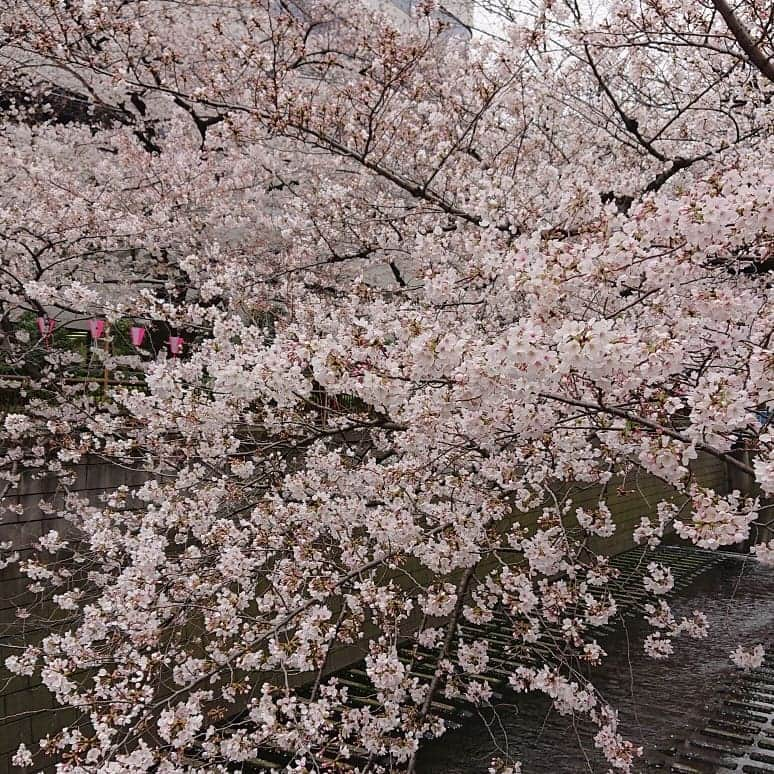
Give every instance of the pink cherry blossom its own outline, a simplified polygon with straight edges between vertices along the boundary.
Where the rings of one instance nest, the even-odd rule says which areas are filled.
[[[447,728],[431,706],[442,696],[486,704],[492,691],[480,674],[493,656],[469,626],[503,625],[515,648],[535,647],[555,658],[546,664],[500,666],[516,691],[541,690],[560,711],[592,721],[597,745],[614,771],[632,771],[638,751],[578,666],[605,660],[592,628],[613,623],[620,608],[609,551],[632,535],[645,554],[645,652],[667,658],[679,636],[708,636],[701,610],[678,620],[665,598],[675,579],[650,553],[671,533],[703,549],[725,548],[765,534],[774,484],[773,133],[771,24],[760,2],[612,2],[587,13],[585,4],[541,3],[536,17],[499,2],[495,22],[471,36],[427,1],[409,11],[352,0],[205,4],[114,0],[70,3],[1,3],[0,270],[0,388],[14,399],[0,422],[0,493],[44,477],[55,493],[40,509],[53,526],[31,545],[2,544],[0,561],[22,575],[35,602],[18,611],[20,626],[42,637],[20,642],[5,662],[12,673],[42,681],[58,704],[80,708],[89,727],[72,724],[42,742],[63,773],[184,771],[194,751],[205,770],[220,771],[268,747],[288,753],[288,771],[317,771],[327,751],[339,750],[343,761],[365,754],[415,773],[419,741]],[[375,690],[365,703],[329,674],[356,654]],[[101,495],[81,491],[79,472],[91,464],[120,473],[122,483]],[[111,347],[83,347],[86,320],[104,322]],[[764,656],[756,648],[733,657],[748,668]],[[760,564],[771,564],[771,541],[753,547]],[[37,765],[38,745],[28,744],[18,761]],[[423,657],[430,671],[420,680],[409,659]],[[492,764],[499,774],[520,770],[513,760]]]

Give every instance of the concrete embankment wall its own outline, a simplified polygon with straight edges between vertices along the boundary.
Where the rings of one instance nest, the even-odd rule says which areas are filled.
[[[14,614],[17,609],[28,604],[25,579],[21,577],[16,566],[0,571],[0,637],[0,686],[0,772],[17,772],[10,764],[11,756],[21,741],[33,749],[33,742],[54,729],[57,724],[49,711],[55,707],[48,693],[36,680],[10,676],[2,666],[15,637],[7,630],[9,625],[18,631],[19,623]],[[36,479],[26,476],[17,489],[8,492],[0,505],[0,541],[11,541],[22,551],[39,537],[52,530],[71,526],[47,514],[40,502],[60,504],[63,496],[55,478]],[[633,546],[632,535],[642,516],[655,516],[658,501],[675,498],[675,492],[654,476],[631,474],[627,479],[610,483],[604,496],[613,514],[617,526],[616,535],[594,547],[610,555],[622,552]],[[87,496],[96,503],[100,495],[122,485],[137,486],[147,478],[147,474],[97,462],[77,466],[77,479],[71,489]],[[693,471],[698,482],[722,492],[727,491],[729,478],[725,463],[703,454],[694,464]],[[572,495],[574,507],[594,508],[602,493],[599,487],[577,488]],[[363,655],[360,648],[345,648],[333,654],[328,666],[333,671],[359,659]],[[516,517],[525,526],[533,526],[541,513],[534,511]]]

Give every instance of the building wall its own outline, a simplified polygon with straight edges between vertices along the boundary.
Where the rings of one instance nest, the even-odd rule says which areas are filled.
[[[468,26],[472,24],[474,11],[472,0],[451,0],[440,4],[443,10],[438,12],[438,16],[451,23],[454,29],[462,35],[469,36]],[[377,8],[390,18],[399,27],[403,27],[406,23],[409,15],[416,4],[416,0],[363,0],[365,4]]]

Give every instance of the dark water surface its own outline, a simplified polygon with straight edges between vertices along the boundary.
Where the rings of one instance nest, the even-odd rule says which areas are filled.
[[[604,643],[610,655],[594,681],[604,697],[619,711],[620,732],[646,750],[636,767],[637,772],[667,771],[670,752],[708,717],[719,703],[718,690],[738,678],[740,671],[731,664],[729,654],[737,645],[772,644],[774,636],[774,571],[744,558],[731,557],[669,601],[677,619],[698,609],[707,615],[711,629],[706,640],[676,639],[674,655],[664,661],[656,661],[643,654],[642,643],[647,631],[644,625],[629,623]],[[594,748],[592,726],[558,715],[541,695],[510,695],[493,710],[482,710],[482,716],[421,749],[418,774],[486,774],[492,757],[502,756],[503,751],[522,761],[524,774],[604,774],[609,768]]]

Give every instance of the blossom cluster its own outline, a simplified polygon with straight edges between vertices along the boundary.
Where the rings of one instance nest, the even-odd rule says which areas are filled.
[[[506,670],[515,689],[542,691],[562,713],[586,717],[596,725],[595,742],[613,770],[630,771],[638,753],[582,671],[605,656],[591,629],[612,622],[618,609],[607,552],[627,536],[616,518],[617,499],[648,485],[634,539],[652,549],[671,531],[705,549],[745,542],[763,527],[774,486],[773,381],[774,104],[770,98],[771,37],[755,0],[736,2],[734,26],[707,4],[618,1],[589,16],[577,4],[545,3],[532,19],[502,3],[502,35],[463,41],[432,2],[420,3],[402,20],[356,1],[186,3],[135,0],[65,3],[0,3],[0,167],[0,387],[14,402],[0,422],[0,494],[45,477],[56,494],[39,507],[56,527],[30,545],[1,544],[0,564],[17,564],[32,603],[16,612],[20,640],[3,659],[11,673],[40,680],[56,702],[81,718],[16,753],[18,766],[57,764],[60,774],[222,771],[269,748],[286,753],[290,772],[318,771],[332,753],[343,765],[414,769],[420,740],[446,730],[431,708],[440,696],[483,704],[491,700],[485,669]],[[36,317],[52,318],[64,339],[98,316],[116,329],[127,318],[190,343],[183,356],[120,356],[99,346],[63,346],[33,325]],[[707,636],[702,613],[677,621],[664,597],[674,585],[668,569],[646,558],[649,634],[643,647],[656,658],[670,654],[677,635]],[[495,654],[465,629],[496,620],[507,628],[515,657],[492,666]],[[352,654],[362,657],[374,693],[358,699],[329,673]],[[99,496],[82,490],[81,471],[96,462],[130,474],[129,482]],[[698,474],[709,459],[751,483],[729,487]],[[539,666],[518,660],[531,647],[556,657]],[[416,667],[429,651],[436,666],[420,680]],[[754,547],[761,564],[772,563],[770,541]],[[734,656],[745,667],[764,657],[755,650]],[[492,763],[497,772],[518,772],[516,761]],[[24,506],[9,500],[8,512],[23,522]]]

